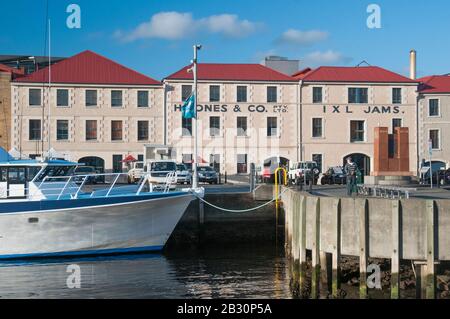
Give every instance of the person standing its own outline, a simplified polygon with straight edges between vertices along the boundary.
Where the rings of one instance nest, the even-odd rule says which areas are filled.
[[[344,171],[346,175],[347,189],[347,195],[351,197],[353,193],[356,189],[356,177],[358,168],[356,163],[353,162],[351,157],[347,157],[347,162],[344,168]]]

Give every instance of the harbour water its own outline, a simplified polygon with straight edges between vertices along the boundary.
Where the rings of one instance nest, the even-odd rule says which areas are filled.
[[[211,249],[174,251],[162,254],[147,254],[115,256],[111,257],[32,261],[20,262],[0,263],[0,298],[166,298],[292,298],[289,288],[289,273],[283,248],[273,246],[267,247],[241,247],[222,249]],[[67,283],[68,278],[72,274],[70,266],[80,267],[80,288],[69,289]]]

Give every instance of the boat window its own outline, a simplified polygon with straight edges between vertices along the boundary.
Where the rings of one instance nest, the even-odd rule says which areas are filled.
[[[0,170],[0,182],[6,182],[7,180],[7,168],[3,167],[1,167]]]
[[[176,166],[174,162],[155,162],[151,163],[151,171],[176,171]]]
[[[41,167],[28,167],[27,170],[27,181],[32,181],[37,174],[38,174],[41,169]]]
[[[22,168],[10,167],[8,171],[8,182],[11,183],[24,183],[26,182],[25,173],[25,168]]]
[[[72,166],[48,166],[37,176],[36,181],[37,182],[42,182],[45,177],[52,177],[52,176],[56,177],[69,176],[73,175],[74,167]],[[51,179],[47,178],[46,181],[64,181],[64,179]]]
[[[177,170],[180,171],[185,171],[187,170],[184,164],[177,164]]]

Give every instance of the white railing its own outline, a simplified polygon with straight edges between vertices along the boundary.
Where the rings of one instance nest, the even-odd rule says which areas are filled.
[[[102,189],[92,189],[89,197],[107,197],[111,196],[114,188],[118,183],[121,176],[128,176],[128,173],[106,173],[104,174],[91,174],[83,175],[61,176],[46,176],[40,183],[36,183],[37,188],[33,194],[30,194],[29,199],[31,200],[37,197],[56,197],[57,201],[66,196],[70,196],[70,199],[78,199],[79,195],[83,193],[83,189],[90,180],[95,181],[100,178],[105,179],[110,176],[111,185]],[[136,187],[136,190],[130,191],[131,194],[138,195],[142,193],[147,182],[148,182],[149,188],[148,192],[152,192],[155,190],[162,190],[162,192],[166,193],[170,191],[172,184],[177,182],[176,172],[171,172],[166,176],[164,184],[158,187],[151,182],[151,174],[145,174],[138,183]],[[126,186],[121,186],[125,188]]]

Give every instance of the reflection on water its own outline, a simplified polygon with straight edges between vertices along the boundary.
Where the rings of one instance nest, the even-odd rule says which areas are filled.
[[[191,251],[180,253],[170,253],[163,255],[128,255],[100,258],[92,258],[36,261],[30,262],[0,263],[0,298],[291,298],[289,287],[289,274],[283,254],[274,248],[257,249],[240,247],[233,250],[221,250]],[[67,267],[74,264],[79,265],[81,272],[81,289],[69,289],[66,283],[68,276]]]

